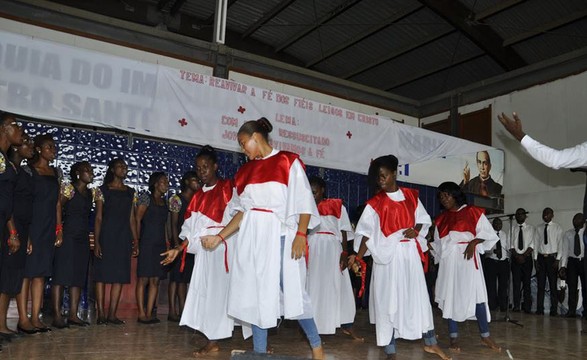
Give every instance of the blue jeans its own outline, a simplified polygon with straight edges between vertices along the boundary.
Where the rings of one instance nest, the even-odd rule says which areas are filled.
[[[302,319],[298,320],[299,324],[306,335],[312,348],[316,348],[322,346],[321,340],[315,322],[313,318],[309,318],[307,319]],[[252,325],[253,340],[254,352],[259,353],[267,353],[267,329],[263,329],[255,325]],[[285,239],[285,236],[281,236],[281,254],[280,287],[283,292],[283,251]]]
[[[298,321],[302,329],[306,335],[312,348],[316,348],[322,346],[321,339],[319,335],[313,317],[308,319],[302,319]],[[267,353],[267,333],[268,329],[263,329],[255,325],[252,325],[253,338],[253,342],[254,352],[259,353]]]
[[[432,329],[427,332],[422,334],[422,338],[423,338],[426,346],[430,346],[438,344],[437,343],[436,337],[434,329]],[[391,341],[388,345],[384,347],[384,351],[386,355],[394,354],[396,353],[395,340],[395,330],[391,340]]]
[[[489,337],[490,335],[485,303],[476,304],[476,308],[475,315],[476,316],[479,329],[481,337]],[[456,321],[450,319],[448,320],[449,336],[451,338],[458,338],[458,325]]]

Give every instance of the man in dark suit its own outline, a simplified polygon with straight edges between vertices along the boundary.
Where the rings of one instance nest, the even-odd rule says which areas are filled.
[[[496,197],[501,195],[502,191],[502,185],[496,182],[492,179],[490,174],[491,166],[491,160],[488,151],[481,151],[476,153],[476,163],[479,171],[479,175],[471,179],[470,178],[470,170],[468,164],[464,167],[463,174],[464,178],[460,185],[463,191],[466,192],[486,196]]]

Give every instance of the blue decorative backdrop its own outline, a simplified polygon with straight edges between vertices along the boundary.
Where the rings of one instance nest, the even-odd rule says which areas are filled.
[[[109,161],[115,157],[124,157],[129,167],[127,183],[141,191],[146,190],[149,174],[154,171],[163,171],[169,174],[171,192],[178,192],[180,179],[183,173],[194,168],[194,159],[200,147],[142,138],[127,134],[119,135],[114,133],[80,128],[76,128],[33,122],[27,122],[23,124],[26,132],[33,138],[38,134],[49,133],[55,138],[58,149],[57,163],[67,178],[70,166],[77,161],[88,161],[93,165],[95,174],[94,186],[101,184]],[[345,171],[307,166],[308,176],[320,176],[326,181],[328,188],[328,196],[343,199],[352,219],[356,214],[356,208],[368,199],[367,179],[365,175]],[[220,175],[226,178],[232,178],[238,169],[246,160],[243,154],[218,150]],[[421,200],[431,216],[437,215],[440,210],[434,187],[404,183],[399,185],[419,189]],[[365,172],[369,165],[365,163],[365,168]],[[373,154],[374,157],[382,154]]]

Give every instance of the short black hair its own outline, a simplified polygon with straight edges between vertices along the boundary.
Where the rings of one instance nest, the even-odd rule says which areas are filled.
[[[194,178],[198,179],[197,173],[194,171],[188,171],[184,173],[180,181],[180,190],[183,191],[187,188],[186,181],[192,178]]]
[[[323,189],[325,194],[327,190],[327,186],[325,181],[321,177],[315,176],[311,176],[309,179],[309,183],[312,187],[312,185],[316,185]]]
[[[459,185],[453,182],[444,182],[438,186],[438,197],[442,192],[447,193],[454,198],[457,205],[460,206],[467,204],[466,196]]]
[[[368,178],[369,188],[373,194],[378,187],[377,180],[379,176],[379,172],[382,167],[392,172],[396,172],[398,167],[398,158],[395,156],[390,154],[388,155],[380,156],[372,161],[369,167],[368,174]]]
[[[151,193],[155,192],[154,191],[155,186],[160,179],[167,176],[165,172],[157,171],[151,174],[148,181],[148,188]]]
[[[215,165],[218,161],[218,157],[217,153],[213,147],[209,145],[206,145],[197,153],[196,158],[197,159],[201,157],[208,157]]]

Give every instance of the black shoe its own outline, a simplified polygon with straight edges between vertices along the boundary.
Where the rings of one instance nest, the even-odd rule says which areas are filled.
[[[66,322],[62,320],[63,321],[53,321],[51,325],[52,326],[58,329],[70,328],[69,327],[69,326]]]
[[[514,307],[512,310],[512,312],[519,313],[521,311],[519,307]]]
[[[156,324],[161,322],[160,319],[159,319],[155,317],[149,320],[150,325],[151,324]]]
[[[53,330],[49,327],[44,327],[40,328],[36,328],[38,332],[39,332],[43,333],[52,331]]]
[[[576,312],[569,312],[571,311],[567,312],[564,316],[564,317],[569,318],[576,318],[577,316]]]
[[[117,325],[122,325],[126,323],[124,321],[117,318],[112,318],[114,319],[109,319],[107,320],[108,324]]]
[[[39,329],[35,328],[28,330],[23,328],[19,325],[17,325],[17,330],[18,332],[23,333],[29,335],[36,334],[40,332]]]
[[[152,324],[151,320],[149,319],[145,320],[138,318],[137,321],[138,323],[147,325],[148,324]]]
[[[69,320],[68,321],[68,325],[83,327],[88,326],[91,324],[85,321]]]
[[[538,315],[544,315],[544,311],[540,310],[542,311],[536,311],[535,314]]]
[[[107,322],[106,318],[102,317],[98,317],[96,322],[98,326],[99,325],[104,325],[108,324],[108,320]]]
[[[556,311],[552,311],[548,314],[552,317],[554,317],[558,316],[558,313]]]
[[[0,339],[5,340],[3,341],[11,342],[14,336],[13,335],[15,334],[10,333],[6,333],[0,332]]]
[[[170,315],[168,315],[167,320],[171,322],[179,322],[180,320],[180,316]]]

